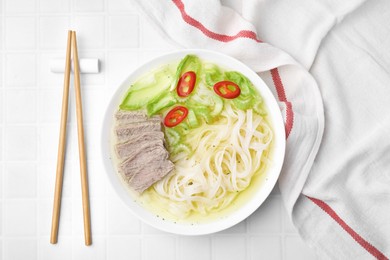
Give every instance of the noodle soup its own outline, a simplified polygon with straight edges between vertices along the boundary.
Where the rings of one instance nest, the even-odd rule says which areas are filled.
[[[149,118],[161,118],[161,130],[164,134],[164,145],[174,166],[166,175],[141,192],[135,192],[129,183],[134,176],[128,177],[124,174],[119,174],[122,181],[137,202],[161,219],[191,224],[207,222],[224,217],[241,206],[259,189],[266,176],[266,172],[272,162],[272,150],[274,143],[274,131],[267,107],[262,95],[248,78],[238,71],[232,70],[189,53],[180,60],[156,68],[141,75],[130,85],[116,110],[123,111],[141,111]],[[113,150],[115,164],[120,165],[118,153]],[[120,143],[114,134],[112,138],[114,145]]]

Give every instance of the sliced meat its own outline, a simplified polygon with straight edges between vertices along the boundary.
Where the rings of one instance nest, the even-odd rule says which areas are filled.
[[[149,121],[161,122],[161,117],[159,116],[153,116],[149,118],[147,116],[143,111],[134,111],[118,110],[115,116],[117,120],[117,125],[122,125],[132,123],[142,122]]]
[[[136,191],[141,193],[155,183],[163,178],[174,169],[174,164],[168,159],[169,154],[164,145],[164,133],[162,132],[161,117],[157,116],[149,118],[143,111],[128,111],[120,110],[115,114],[116,120],[115,132],[117,137],[117,143],[115,147],[118,158],[122,161],[118,166],[119,171],[130,186]]]
[[[135,135],[145,132],[157,131],[161,132],[161,122],[151,121],[144,121],[146,122],[128,123],[130,124],[121,125],[116,127],[116,133],[118,141],[119,142],[125,142],[129,140]]]
[[[146,168],[142,168],[137,174],[132,177],[129,181],[130,186],[134,188],[137,192],[141,193],[151,186],[156,182],[160,180],[170,173],[174,168],[174,164],[168,160],[162,161],[155,161]]]
[[[166,149],[163,146],[155,145],[153,146],[148,146],[144,148],[141,152],[134,152],[128,156],[129,158],[122,162],[119,167],[122,174],[128,178],[131,178],[132,176],[137,174],[138,170],[149,167],[149,163],[155,161],[160,161],[167,160],[169,155]]]
[[[135,136],[127,142],[118,144],[116,146],[116,151],[119,159],[122,160],[131,157],[132,153],[133,154],[141,153],[146,147],[151,146],[160,145],[158,146],[163,146],[163,140],[164,136],[162,132],[147,132],[140,135]]]

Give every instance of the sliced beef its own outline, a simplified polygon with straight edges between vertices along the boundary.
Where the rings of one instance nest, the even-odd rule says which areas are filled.
[[[142,122],[130,123],[124,125],[120,125],[116,127],[116,132],[117,138],[119,142],[125,142],[129,140],[135,136],[140,134],[144,132],[158,131],[161,132],[161,124],[160,122],[152,121],[146,121]]]
[[[118,168],[123,177],[134,190],[141,193],[155,183],[160,180],[168,174],[174,169],[174,164],[168,159],[169,154],[164,145],[164,134],[161,128],[161,117],[157,116],[149,118],[143,111],[126,111],[120,110],[115,114],[116,120],[115,132],[117,137],[117,143],[115,147],[118,157],[121,161]]]
[[[117,144],[116,147],[116,151],[119,159],[122,160],[127,158],[132,154],[130,153],[137,152],[135,153],[141,152],[144,147],[153,145],[156,141],[159,145],[163,146],[164,136],[165,135],[161,132],[154,131],[150,132],[144,132],[138,135],[132,136],[131,137],[127,142]]]
[[[120,170],[125,176],[130,177],[137,172],[133,170],[140,168],[145,168],[149,166],[148,164],[153,161],[160,161],[168,159],[169,154],[166,149],[162,146],[158,145],[148,146],[144,148],[141,152],[135,152],[131,153],[127,159],[120,164]]]
[[[143,168],[135,175],[129,180],[129,184],[138,192],[141,193],[144,191],[156,182],[160,180],[168,174],[174,169],[174,165],[171,161],[167,160],[163,160],[165,161],[153,161],[147,168]]]
[[[149,121],[161,122],[161,117],[159,116],[154,116],[150,118],[147,117],[146,113],[145,113],[142,111],[131,111],[119,110],[115,115],[115,116],[117,120],[117,125],[122,125],[132,123],[142,122]]]

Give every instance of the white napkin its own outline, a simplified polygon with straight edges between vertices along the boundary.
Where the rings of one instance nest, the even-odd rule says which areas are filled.
[[[386,259],[390,254],[390,147],[387,135],[390,124],[390,118],[387,114],[390,95],[390,36],[390,2],[385,0],[372,1],[356,0],[345,1],[325,0],[318,1],[300,0],[248,0],[242,1],[196,0],[172,0],[168,1],[150,0],[138,2],[142,10],[156,25],[164,36],[183,47],[212,49],[226,53],[246,63],[264,79],[278,100],[286,121],[287,141],[287,151],[285,163],[279,181],[279,185],[286,208],[303,238],[314,247],[321,257],[340,259],[363,258],[373,258]],[[326,127],[324,131],[324,111],[325,107]],[[319,148],[323,132],[325,137]],[[319,89],[324,101],[323,105]]]

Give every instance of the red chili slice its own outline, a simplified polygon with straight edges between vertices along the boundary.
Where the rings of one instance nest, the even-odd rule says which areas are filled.
[[[167,127],[173,127],[177,125],[183,121],[187,116],[188,114],[188,110],[186,107],[182,106],[177,106],[175,107],[169,111],[165,117],[164,121],[164,125]]]
[[[229,81],[219,81],[221,82],[217,82],[214,86],[214,91],[220,96],[227,99],[233,99],[239,96],[241,91],[239,86],[233,82]]]
[[[177,94],[181,97],[186,97],[189,95],[190,95],[194,88],[196,80],[196,76],[195,72],[191,71],[188,71],[183,74],[182,75],[179,80],[177,86]]]

